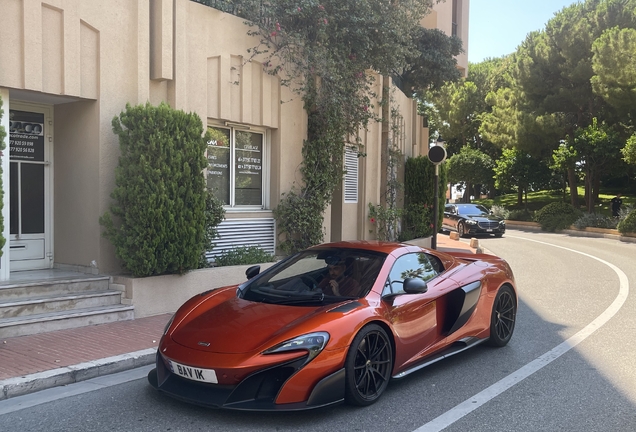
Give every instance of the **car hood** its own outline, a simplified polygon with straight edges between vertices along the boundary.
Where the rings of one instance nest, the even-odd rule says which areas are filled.
[[[253,302],[234,297],[219,303],[211,302],[203,302],[193,309],[185,320],[171,332],[171,339],[179,344],[190,348],[208,352],[233,354],[250,352],[260,348],[268,349],[267,343],[300,323],[308,320],[313,316],[323,311],[326,307],[287,306]],[[210,305],[205,303],[215,303]]]

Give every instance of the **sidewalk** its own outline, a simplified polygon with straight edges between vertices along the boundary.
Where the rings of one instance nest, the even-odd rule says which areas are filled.
[[[0,400],[6,399],[54,387],[81,381],[154,363],[156,349],[163,330],[171,315],[170,313],[127,321],[123,321],[38,334],[0,339]],[[450,239],[448,235],[439,234],[437,238],[437,249],[441,251],[455,251],[476,252],[467,243]]]

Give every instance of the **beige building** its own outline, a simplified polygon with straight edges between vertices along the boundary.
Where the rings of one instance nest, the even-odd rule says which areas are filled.
[[[6,242],[0,264],[0,279],[8,279],[11,271],[62,268],[91,273],[115,273],[121,270],[112,245],[102,235],[98,219],[110,206],[119,151],[119,142],[111,127],[111,122],[127,105],[167,102],[174,108],[196,113],[211,127],[227,138],[209,143],[207,183],[221,190],[227,205],[226,220],[221,227],[220,247],[256,243],[274,252],[276,231],[272,210],[283,193],[300,180],[301,145],[306,133],[306,121],[301,100],[273,76],[266,74],[258,61],[246,62],[247,50],[255,45],[242,19],[189,0],[0,0],[0,92],[5,113],[1,121],[8,133],[2,159]],[[375,124],[362,134],[367,154],[366,158],[347,157],[348,174],[325,216],[326,240],[369,238],[368,203],[380,202],[380,124]],[[400,131],[394,141],[405,157],[419,155],[428,148],[428,134],[417,111],[415,102],[395,88],[393,94],[394,121]],[[438,5],[422,24],[455,33],[467,42],[469,0],[449,0]],[[465,72],[467,67],[466,53],[458,58],[459,67]]]

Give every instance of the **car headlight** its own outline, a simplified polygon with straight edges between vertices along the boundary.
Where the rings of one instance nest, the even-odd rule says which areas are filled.
[[[505,220],[501,220],[500,222],[499,220],[499,224],[503,226],[505,226]]]
[[[469,220],[471,219],[467,220],[466,219],[466,223],[470,225],[475,225],[478,223],[474,220]]]
[[[318,355],[325,347],[330,337],[327,332],[316,332],[296,337],[276,345],[275,346],[264,351],[263,354],[271,354],[303,350],[307,351],[309,356],[306,362],[308,362]]]
[[[163,335],[166,335],[167,332],[174,320],[176,314],[173,314],[172,316],[166,325],[163,332]]]

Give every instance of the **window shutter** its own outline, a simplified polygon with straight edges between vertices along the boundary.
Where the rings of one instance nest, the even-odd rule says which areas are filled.
[[[345,169],[346,171],[344,181],[344,203],[358,203],[358,155],[357,151],[347,148],[345,152]]]

